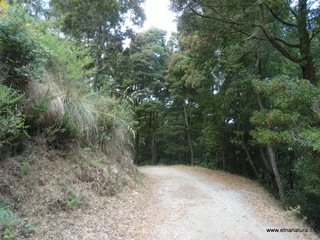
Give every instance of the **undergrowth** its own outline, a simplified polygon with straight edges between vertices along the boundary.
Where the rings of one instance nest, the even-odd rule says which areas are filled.
[[[19,218],[8,206],[4,205],[0,206],[0,239],[7,240],[13,240],[17,239],[20,240],[25,239],[31,236],[38,229],[33,226],[29,224],[25,221]]]

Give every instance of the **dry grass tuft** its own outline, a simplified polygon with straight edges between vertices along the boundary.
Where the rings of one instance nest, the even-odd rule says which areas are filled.
[[[25,99],[23,103],[24,112],[28,117],[31,126],[52,127],[52,133],[58,132],[68,131],[68,137],[74,138],[77,145],[83,148],[87,147],[101,151],[109,157],[117,161],[122,164],[126,164],[127,160],[131,165],[131,156],[134,133],[131,126],[133,120],[130,108],[125,104],[114,98],[106,96],[101,92],[90,92],[85,86],[70,90],[69,82],[57,77],[51,72],[46,72],[42,83],[34,81],[32,81],[21,88],[25,93]],[[60,141],[61,137],[56,137]]]
[[[79,129],[84,135],[84,142],[87,142],[87,144],[93,146],[95,143],[96,139],[99,134],[98,117],[97,111],[95,110],[95,106],[94,102],[90,97],[91,93],[86,95],[79,96],[75,99],[71,98],[67,98],[65,102],[66,113],[70,122],[79,128]]]
[[[127,160],[131,165],[131,156],[132,142],[134,134],[130,125],[132,121],[130,113],[118,100],[110,97],[104,96],[100,93],[89,93],[81,96],[79,96],[75,99],[68,98],[65,107],[68,119],[73,125],[76,125],[83,134],[83,136],[78,136],[78,144],[83,147],[88,147],[98,149],[106,154],[107,156],[122,164],[126,164]]]
[[[25,114],[31,118],[37,118],[38,123],[47,126],[52,124],[58,121],[61,121],[65,113],[65,106],[64,108],[62,93],[58,86],[52,81],[48,82],[46,81],[42,83],[34,81],[29,81],[22,89],[25,94],[25,98],[23,102],[23,109]]]

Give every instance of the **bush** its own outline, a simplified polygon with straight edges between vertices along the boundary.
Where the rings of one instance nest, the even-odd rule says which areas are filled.
[[[32,232],[36,231],[36,228],[28,224],[23,220],[18,218],[17,216],[9,207],[5,206],[0,206],[0,239],[8,240],[19,239],[24,239],[28,237],[29,237]]]
[[[24,138],[27,136],[26,129],[24,122],[24,116],[18,108],[17,106],[23,95],[19,95],[16,91],[12,90],[12,89],[0,84],[0,148],[2,151],[5,147],[9,146],[16,140]]]
[[[39,79],[42,75],[46,61],[45,50],[40,41],[41,35],[33,24],[31,24],[33,20],[27,13],[27,12],[23,7],[18,5],[9,8],[8,15],[0,16],[0,72],[1,70],[0,82],[17,88],[21,84],[27,82],[31,79]]]
[[[88,90],[89,88],[88,79],[91,78],[95,69],[87,67],[93,64],[94,60],[90,55],[89,48],[80,43],[75,43],[59,37],[59,36],[49,33],[45,33],[41,39],[42,44],[45,46],[48,51],[48,63],[47,70],[55,77],[54,81],[59,85],[59,87],[69,91],[68,94],[74,94],[74,92],[79,93],[80,90]],[[77,87],[77,91],[73,90]]]
[[[319,204],[320,200],[320,162],[318,157],[315,157],[310,154],[309,156],[300,157],[297,162],[294,171],[296,175],[296,179],[294,187],[288,194],[288,205],[294,206],[299,206],[302,215],[307,217],[308,220],[313,226],[317,231],[320,231],[320,208]]]

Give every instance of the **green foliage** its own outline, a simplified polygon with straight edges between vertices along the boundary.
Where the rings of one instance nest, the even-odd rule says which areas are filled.
[[[21,84],[27,82],[32,79],[38,79],[41,77],[44,70],[44,64],[46,63],[45,50],[40,41],[38,40],[43,36],[38,31],[36,25],[32,24],[33,20],[22,6],[18,5],[9,8],[9,12],[8,16],[0,16],[1,19],[0,24],[0,69],[2,73],[0,77],[0,82],[16,87]]]
[[[130,17],[133,23],[138,25],[142,23],[144,16],[141,6],[141,1],[132,1],[120,2],[113,0],[107,2],[99,0],[94,0],[89,2],[68,0],[52,0],[53,9],[59,12],[62,16],[60,22],[62,26],[62,30],[67,34],[72,36],[79,40],[82,38],[87,38],[89,39],[96,38],[95,41],[102,34],[101,29],[104,29],[103,33],[110,38],[113,35],[119,34],[118,27],[128,16],[125,14],[130,12]],[[104,41],[111,41],[107,37]]]
[[[299,135],[306,146],[309,146],[313,148],[313,150],[319,152],[320,150],[320,130],[319,128],[311,127],[306,129]]]
[[[82,44],[80,43],[68,41],[68,40],[48,32],[41,37],[41,41],[46,48],[48,53],[49,63],[48,69],[54,74],[59,77],[59,84],[66,88],[70,89],[70,88],[81,85],[80,87],[83,88],[85,87],[84,80],[92,76],[95,70],[93,68],[89,68],[89,65],[94,61],[90,54],[90,49]]]
[[[82,198],[81,194],[77,193],[79,194],[74,193],[73,191],[69,191],[68,196],[69,194],[68,198],[68,202],[67,200],[65,207],[66,205],[66,210],[69,209],[75,208],[76,207],[80,207],[78,206],[82,205],[86,203],[82,201],[79,199]]]
[[[311,111],[310,106],[315,100],[315,98],[319,93],[319,89],[315,87],[305,80],[297,78],[292,78],[285,76],[278,76],[268,80],[263,81],[257,80],[253,80],[253,83],[257,91],[267,96],[272,105],[270,106],[282,109],[293,109],[301,111]],[[307,109],[303,106],[309,105]]]
[[[36,152],[34,150],[30,155],[24,158],[20,164],[19,169],[19,176],[23,178],[27,176],[28,174],[28,172],[31,162],[32,164],[33,158]]]
[[[10,145],[15,141],[27,137],[26,128],[23,115],[17,106],[19,102],[23,96],[19,94],[15,91],[9,88],[4,85],[0,84],[0,148]]]
[[[93,161],[92,164],[95,165],[96,165],[102,162],[106,159],[106,156],[102,157],[98,159]]]
[[[0,206],[0,231],[1,229],[0,235],[1,239],[8,240],[21,239],[25,239],[25,237],[31,233],[35,232],[37,229],[34,227],[28,224],[23,220],[19,218],[18,217],[9,207],[5,206]]]
[[[279,77],[276,77],[270,80],[253,82],[257,92],[265,97],[266,97],[266,108],[259,111],[254,112],[250,120],[256,127],[256,129],[251,131],[252,136],[261,144],[267,144],[276,145],[282,142],[293,143],[297,143],[294,139],[298,138],[309,139],[312,143],[317,139],[314,134],[308,135],[310,132],[310,124],[317,121],[315,114],[313,112],[311,107],[317,98],[319,89],[313,86],[308,82],[304,80],[293,79],[283,76]]]
[[[320,197],[320,162],[318,157],[314,157],[309,154],[305,154],[299,158],[295,165],[294,171],[297,177],[295,186],[290,190],[287,197],[288,199],[288,205],[295,206],[300,206],[300,211],[299,215],[306,216],[308,220],[315,228],[319,230],[319,225],[318,225],[320,221],[319,216],[320,209],[319,205]]]
[[[130,57],[132,69],[128,80],[123,83],[122,89],[128,89],[128,93],[137,92],[140,94],[140,99],[147,98],[145,99],[155,98],[161,101],[165,96],[166,91],[164,78],[166,69],[168,64],[169,56],[165,44],[165,37],[166,31],[156,28],[152,28],[142,33],[139,33],[132,42],[130,46]]]
[[[73,198],[66,204],[67,208],[71,208],[75,206],[75,205],[79,203],[79,200],[77,198]]]
[[[61,123],[52,126],[50,131],[53,138],[56,134],[56,141],[62,141],[71,137],[79,143],[94,149],[99,149],[105,152],[111,152],[116,153],[118,148],[120,149],[119,154],[127,148],[131,141],[131,129],[130,125],[131,117],[130,109],[126,106],[113,98],[107,97],[105,92],[92,92],[89,79],[95,74],[95,70],[91,66],[94,58],[90,57],[89,48],[80,43],[72,42],[54,35],[47,33],[42,40],[43,44],[47,47],[49,53],[49,64],[47,67],[51,75],[55,77],[53,79],[59,85],[63,93],[65,101],[64,100],[65,115]],[[113,145],[115,149],[111,150]]]
[[[264,179],[260,179],[265,185],[273,184],[269,177],[270,167],[263,160],[271,161],[272,154],[267,155],[266,146],[275,150],[274,158],[285,186],[288,201],[291,206],[300,206],[300,214],[308,216],[309,221],[319,225],[319,208],[316,204],[319,200],[318,190],[319,168],[319,115],[319,71],[315,65],[319,58],[318,32],[314,33],[319,27],[319,21],[315,20],[320,6],[309,7],[312,1],[298,1],[292,5],[291,1],[265,0],[256,2],[235,0],[225,1],[197,1],[179,0],[171,1],[173,9],[179,14],[179,31],[178,35],[180,51],[172,55],[167,77],[170,84],[170,99],[174,102],[181,99],[194,103],[201,113],[195,119],[199,128],[200,137],[194,134],[199,156],[196,164],[206,166],[220,168],[250,176],[250,170],[253,164]],[[190,91],[186,87],[191,86],[196,87],[196,91]],[[176,120],[177,129],[181,129]]]
[[[46,95],[42,96],[41,96],[37,99],[32,99],[31,104],[31,108],[26,114],[26,120],[30,123],[35,127],[39,127],[41,123],[41,119],[43,115],[44,114],[48,112],[51,101],[56,97],[49,97],[47,93]]]
[[[125,31],[123,25],[127,20],[131,21],[135,25],[141,25],[145,17],[141,5],[143,1],[139,0],[120,1],[112,0],[107,2],[102,0],[85,1],[59,0],[52,0],[51,5],[53,9],[57,14],[58,21],[62,30],[67,36],[90,45],[92,55],[95,61],[94,65],[96,72],[93,78],[93,85],[94,89],[101,89],[101,86],[106,86],[105,82],[115,78],[122,79],[122,73],[117,70],[124,68],[119,62],[119,57],[123,50],[123,40],[127,37],[132,38],[132,28],[126,26]]]
[[[299,215],[306,216],[309,222],[317,225],[320,220],[317,213],[320,209],[317,203],[320,198],[320,177],[319,173],[320,165],[318,154],[320,142],[318,127],[313,127],[320,121],[316,114],[317,110],[315,106],[319,95],[319,88],[311,85],[308,81],[288,78],[283,76],[263,81],[254,81],[255,89],[265,98],[265,109],[255,112],[249,121],[257,127],[250,132],[256,141],[261,144],[274,146],[280,148],[283,146],[289,147],[296,155],[295,159],[288,153],[279,157],[281,162],[278,163],[285,181],[292,184],[287,193],[288,206],[300,206]]]

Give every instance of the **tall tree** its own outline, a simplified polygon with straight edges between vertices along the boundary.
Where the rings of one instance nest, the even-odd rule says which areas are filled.
[[[127,0],[119,1],[113,0],[107,1],[97,0],[91,1],[87,0],[83,1],[75,0],[51,0],[51,5],[53,9],[60,14],[59,22],[62,30],[66,35],[71,37],[76,40],[84,42],[91,46],[95,60],[95,67],[97,71],[94,77],[93,82],[95,88],[100,88],[104,81],[111,78],[114,75],[117,68],[117,61],[115,61],[123,50],[123,40],[128,37],[131,37],[133,33],[132,28],[125,24],[130,21],[132,25],[141,25],[145,18],[141,5],[144,0]]]
[[[318,54],[314,50],[317,44],[317,39],[320,32],[318,14],[320,7],[317,1],[306,0],[290,1],[292,0],[280,1],[274,0],[252,1],[232,0],[228,1],[220,0],[211,1],[207,0],[177,0],[172,2],[174,10],[181,14],[180,29],[187,31],[193,28],[198,28],[202,30],[209,28],[215,28],[213,37],[229,36],[236,34],[247,39],[255,39],[261,41],[267,41],[285,58],[297,64],[300,66],[303,78],[308,79],[314,86],[318,82],[315,63],[318,58]],[[202,34],[207,34],[204,30]]]
[[[198,75],[193,67],[189,57],[184,54],[180,50],[171,55],[170,63],[168,69],[166,78],[169,84],[169,88],[170,96],[172,100],[172,109],[179,109],[182,120],[184,133],[186,137],[185,142],[185,147],[188,151],[189,156],[188,158],[191,165],[195,164],[194,138],[196,138],[193,133],[194,129],[193,122],[197,121],[199,123],[201,122],[200,118],[195,119],[198,104],[196,99],[197,97],[197,93],[195,89],[190,86],[192,81],[187,79],[192,77],[194,81],[196,81],[195,79]]]
[[[119,86],[126,95],[132,99],[136,110],[136,117],[139,125],[137,130],[136,147],[136,153],[140,152],[141,144],[147,144],[144,149],[150,148],[152,162],[154,165],[157,161],[157,134],[161,109],[163,108],[167,100],[167,85],[164,79],[169,57],[165,39],[166,31],[156,28],[152,28],[136,35],[130,45],[129,55],[130,57],[128,68],[129,72],[125,80],[122,81]],[[139,155],[136,155],[136,163],[138,160]]]

